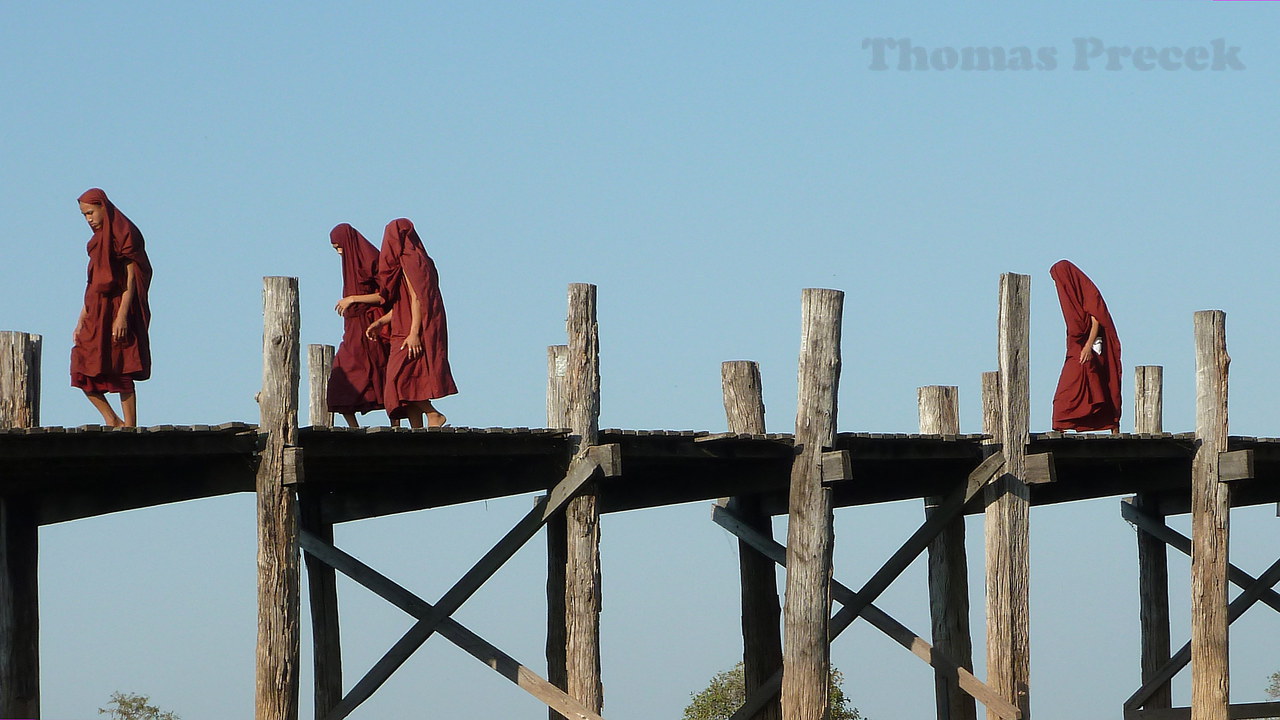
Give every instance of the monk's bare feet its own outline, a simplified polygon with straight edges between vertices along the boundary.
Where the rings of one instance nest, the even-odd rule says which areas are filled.
[[[447,424],[447,417],[442,413],[433,410],[426,414],[427,420],[427,427],[441,427]]]

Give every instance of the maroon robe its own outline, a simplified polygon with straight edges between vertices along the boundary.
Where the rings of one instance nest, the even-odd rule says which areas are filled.
[[[83,322],[78,326],[70,363],[71,385],[89,392],[134,392],[134,381],[146,381],[152,372],[149,342],[149,324],[151,317],[148,298],[152,269],[145,251],[143,236],[136,226],[113,205],[102,190],[93,187],[80,196],[79,202],[102,206],[106,209],[106,219],[101,228],[94,233],[87,245],[89,260]],[[135,263],[135,295],[127,313],[128,332],[123,342],[113,342],[112,326],[126,289],[129,262]]]
[[[1066,357],[1053,402],[1053,429],[1084,431],[1118,429],[1121,415],[1121,345],[1106,304],[1094,283],[1070,261],[1062,260],[1052,266],[1050,273],[1056,285],[1066,326]],[[1091,331],[1091,318],[1097,318],[1100,327],[1098,337],[1102,339],[1102,351],[1100,355],[1090,350],[1086,363],[1082,365],[1078,360]]]
[[[363,413],[383,408],[382,397],[388,355],[388,340],[385,332],[373,341],[365,336],[365,329],[384,314],[380,305],[354,302],[345,311],[343,338],[335,354],[332,371],[328,381],[328,411],[338,413]],[[344,297],[378,293],[377,268],[378,250],[347,222],[334,227],[330,235],[331,244],[340,247]]]
[[[379,288],[392,313],[390,353],[384,390],[384,405],[392,417],[404,417],[406,405],[411,402],[435,399],[457,393],[448,359],[447,323],[435,265],[428,255],[412,223],[402,218],[387,224],[378,261]],[[412,327],[412,307],[406,277],[419,298],[422,316],[419,334],[424,353],[410,360],[407,349],[401,348]]]

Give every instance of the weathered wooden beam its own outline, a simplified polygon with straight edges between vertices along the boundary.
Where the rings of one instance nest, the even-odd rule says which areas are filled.
[[[285,484],[288,475],[297,473],[289,466],[298,456],[288,450],[297,446],[300,361],[298,281],[290,277],[265,277],[264,282],[263,386],[258,398],[260,409],[260,431],[266,433],[257,474],[258,578],[258,632],[256,662],[256,720],[297,720],[299,705],[299,619],[300,572],[297,542],[298,520],[294,489]]]
[[[850,452],[846,450],[823,452],[820,460],[822,481],[824,485],[842,482],[850,480],[854,477],[852,469],[852,458]]]
[[[841,360],[842,291],[822,289],[803,290],[802,324],[795,440],[801,451],[794,461],[790,480],[785,615],[784,619],[784,669],[781,701],[784,720],[823,720],[829,707],[829,583],[832,569],[833,521],[830,493],[822,488],[821,452],[834,445]]]
[[[1002,439],[1000,392],[1000,373],[995,371],[981,373],[982,433],[990,438],[983,443],[989,446],[1001,445]]]
[[[1228,707],[1228,717],[1232,720],[1245,720],[1271,718],[1280,716],[1280,702],[1233,704]],[[1124,720],[1189,720],[1192,716],[1192,710],[1189,706],[1180,708],[1156,709],[1143,709],[1125,710]]]
[[[1019,707],[1025,717],[1030,717],[1029,584],[1029,491],[1026,482],[1026,446],[1029,434],[1029,356],[1030,276],[1007,273],[1000,277],[998,334],[1000,435],[1005,461],[1005,474],[987,487],[985,527],[986,571],[987,666],[988,682],[1007,699]]]
[[[1218,476],[1219,482],[1229,482],[1255,478],[1255,452],[1251,449],[1232,451],[1220,452],[1218,460],[1219,465]]]
[[[0,495],[0,716],[10,718],[40,718],[39,654],[38,531],[38,512],[33,498],[18,494]],[[0,332],[0,429],[37,427],[39,423],[41,336],[19,332]]]
[[[1037,454],[1026,454],[1025,459],[1026,477],[1025,484],[1030,485],[1041,485],[1056,482],[1057,478],[1055,466],[1052,453],[1039,453]]]
[[[754,550],[745,541],[739,540],[739,556],[741,591],[744,676],[746,694],[750,697],[782,669],[781,609],[778,596],[775,563]],[[762,434],[766,432],[762,386],[758,363],[749,361],[722,362],[722,391],[728,429],[731,434]],[[772,540],[772,518],[762,509],[759,497],[747,495],[727,499],[727,506],[743,523]],[[781,720],[781,707],[776,693],[771,693],[770,698],[758,712],[752,715],[753,720]]]
[[[436,632],[441,622],[455,612],[525,544],[540,530],[547,519],[561,510],[599,474],[603,474],[600,458],[612,456],[613,451],[607,448],[591,448],[574,460],[566,477],[478,561],[442,596],[429,616],[416,622],[352,688],[328,715],[329,720],[341,720],[371,696],[419,648]]]
[[[859,614],[862,618],[939,671],[955,677],[961,690],[982,702],[1004,720],[1019,720],[1021,712],[972,675],[969,671],[872,604],[863,604],[859,594],[833,579],[832,584],[832,597],[846,607],[856,603],[863,606]],[[727,508],[716,506],[713,510],[713,520],[764,556],[785,567],[787,557],[785,548],[740,520]],[[777,695],[781,686],[781,675],[776,674],[753,695],[749,695],[745,704],[731,716],[730,720],[749,720],[768,698]],[[843,628],[836,628],[833,623],[833,640]]]
[[[309,602],[312,628],[314,691],[314,718],[324,720],[342,698],[342,663],[338,598],[334,568],[308,553],[304,557],[307,573]],[[302,532],[311,534],[329,544],[334,543],[333,525],[323,520],[321,491],[304,488],[299,496],[300,525]]]
[[[1167,550],[1165,542],[1147,532],[1139,532],[1137,536],[1138,550],[1142,681],[1149,683],[1169,661],[1171,639]],[[1159,366],[1138,366],[1135,370],[1135,432],[1139,434],[1160,434],[1163,430],[1163,368]],[[1156,687],[1144,706],[1150,709],[1172,708],[1171,686],[1168,682]],[[1155,496],[1140,494],[1121,507],[1150,513],[1158,504]],[[1164,524],[1162,515],[1158,520],[1160,525]],[[1188,540],[1187,553],[1191,549]]]
[[[1192,720],[1227,720],[1229,700],[1228,612],[1227,563],[1229,552],[1230,485],[1219,481],[1219,454],[1228,449],[1228,374],[1230,359],[1227,353],[1224,311],[1199,311],[1194,316],[1196,360],[1196,424],[1197,447],[1192,466],[1192,531],[1193,546],[1191,564],[1192,601],[1191,606],[1192,637],[1190,646],[1195,660],[1192,667]]]
[[[598,714],[604,703],[601,675],[600,618],[602,595],[600,552],[600,512],[598,487],[589,484],[569,505],[565,514],[567,543],[565,608],[566,618],[566,677],[568,694]],[[600,398],[599,342],[597,316],[597,288],[593,284],[576,283],[569,286],[566,328],[568,339],[565,404],[569,427],[579,442],[573,452],[579,455],[598,442]]]
[[[928,579],[933,647],[968,671],[972,670],[972,642],[969,624],[969,599],[964,517],[960,515],[945,526],[928,547]],[[954,386],[926,386],[918,388],[919,429],[922,434],[958,435],[960,430],[958,388]],[[976,720],[976,708],[973,698],[960,688],[957,675],[952,668],[935,669],[935,694],[938,720]],[[925,516],[930,517],[944,501],[944,495],[925,498]]]
[[[451,618],[443,618],[438,627],[439,634],[547,705],[553,711],[578,720],[603,720],[600,716],[570,697],[565,692],[463,626]],[[319,561],[339,571],[412,616],[421,620],[432,617],[435,610],[433,606],[370,567],[318,537],[303,530],[301,542],[308,555],[316,557]]]
[[[329,412],[327,394],[329,377],[332,371],[335,349],[333,345],[317,344],[309,344],[308,349],[309,396],[309,425],[316,427],[332,427],[334,423],[333,413]]]
[[[567,550],[566,521],[564,514],[558,514],[546,522],[547,542],[547,633],[545,649],[548,669],[548,681],[561,691],[567,689],[566,666],[566,638],[567,620],[565,606]],[[567,406],[567,380],[569,349],[567,345],[554,345],[547,348],[548,374],[546,404],[546,422],[548,428],[568,428],[570,424]],[[549,720],[568,720],[553,708],[549,707],[548,714]]]

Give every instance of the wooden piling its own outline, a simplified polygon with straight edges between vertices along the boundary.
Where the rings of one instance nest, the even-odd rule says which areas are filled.
[[[1196,363],[1196,425],[1197,448],[1192,465],[1192,551],[1191,572],[1192,594],[1191,612],[1192,626],[1192,720],[1227,720],[1229,701],[1228,616],[1228,573],[1230,485],[1219,481],[1219,453],[1228,450],[1228,374],[1230,359],[1227,353],[1224,311],[1199,311],[1194,316]]]
[[[784,720],[822,720],[828,711],[830,579],[832,570],[833,522],[830,494],[822,487],[821,458],[824,450],[834,445],[841,356],[840,350],[843,292],[824,289],[804,289],[803,294],[802,327],[795,440],[798,450],[790,480],[782,699]]]
[[[297,278],[268,276],[264,280],[263,386],[259,396],[261,433],[266,433],[257,475],[258,571],[258,633],[256,659],[256,720],[298,720],[299,616],[299,579],[297,510],[292,483],[298,476],[300,461],[297,445],[299,378],[299,303]]]
[[[1029,322],[1030,276],[1007,273],[1000,277],[998,342],[1000,415],[999,422],[1006,472],[986,488],[985,538],[987,601],[986,607],[988,684],[1020,709],[1024,720],[1030,719],[1029,671],[1029,492],[1026,483],[1025,457],[1029,431]],[[996,715],[988,710],[988,720],[996,720]]]
[[[25,495],[0,495],[0,718],[40,718],[39,663],[38,526],[34,501]],[[39,426],[41,336],[18,332],[0,332],[0,429]]]
[[[335,349],[333,345],[317,344],[309,344],[308,349],[309,396],[309,425],[317,427],[332,427],[334,423],[334,414],[328,411],[327,393],[329,377],[332,371]]]
[[[1165,542],[1140,529],[1137,533],[1138,550],[1142,680],[1145,686],[1163,669],[1170,658],[1170,616],[1167,548]],[[1158,434],[1162,432],[1162,397],[1163,389],[1162,366],[1136,366],[1135,371],[1135,432],[1139,434]],[[1145,709],[1167,709],[1172,707],[1171,685],[1165,682],[1144,704]],[[1156,515],[1158,504],[1148,495],[1140,493],[1132,500],[1135,507],[1162,520],[1164,515]]]
[[[567,545],[565,609],[566,615],[566,689],[569,695],[598,714],[603,709],[603,689],[601,680],[599,616],[601,610],[600,525],[598,491],[595,483],[590,483],[568,505],[565,515]],[[581,455],[598,442],[600,401],[599,346],[596,306],[596,286],[588,284],[570,284],[567,325],[568,343],[565,389],[567,418],[576,441],[575,453]]]
[[[545,652],[548,666],[548,682],[562,690],[567,690],[566,667],[566,636],[567,620],[565,612],[567,547],[566,523],[564,514],[556,514],[547,520],[548,575],[547,588],[548,624]],[[548,373],[546,405],[546,423],[549,428],[567,428],[570,424],[567,407],[567,380],[569,349],[568,345],[554,345],[547,348]],[[564,716],[553,708],[548,708],[549,720],[567,720]]]
[[[965,669],[972,671],[972,646],[968,617],[969,605],[964,518],[962,514],[946,526],[930,544],[928,550],[928,574],[933,644],[935,649]],[[918,388],[919,425],[921,434],[959,435],[958,388],[953,386],[927,386]],[[961,690],[956,674],[937,670],[935,674],[935,690],[938,720],[976,720],[976,706],[973,697]],[[925,498],[926,518],[946,499],[943,495]]]
[[[1000,404],[1000,375],[998,371],[982,372],[981,381],[982,433],[989,437],[983,443],[989,446],[1002,445],[1002,436]]]
[[[304,558],[307,572],[308,596],[312,629],[314,692],[314,718],[324,720],[332,709],[341,701],[343,694],[340,629],[336,576],[334,568],[308,553]],[[333,427],[334,414],[328,411],[327,390],[335,352],[334,345],[310,344],[308,349],[309,401],[309,424],[314,427]],[[299,520],[301,528],[330,544],[334,543],[334,527],[323,519],[323,496],[303,485],[298,488]]]
[[[740,539],[739,554],[741,589],[744,677],[747,698],[760,689],[783,667],[782,641],[780,630],[781,612],[777,590],[776,564]],[[740,434],[762,434],[766,432],[761,380],[758,363],[750,361],[731,361],[722,363],[722,389],[728,432]],[[726,505],[740,521],[769,539],[773,538],[771,515],[763,510],[758,496],[744,495],[730,498]],[[778,720],[782,717],[778,695],[771,693],[771,699],[753,718],[757,720]]]

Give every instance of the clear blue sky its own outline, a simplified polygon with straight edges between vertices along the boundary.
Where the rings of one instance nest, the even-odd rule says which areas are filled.
[[[959,385],[965,431],[979,430],[978,376],[995,367],[995,300],[999,272],[1032,274],[1032,430],[1045,430],[1062,350],[1062,322],[1047,268],[1067,256],[1090,274],[1106,295],[1124,343],[1125,365],[1165,365],[1167,429],[1193,429],[1192,312],[1215,307],[1228,312],[1233,433],[1280,436],[1274,235],[1279,7],[1275,3],[1132,0],[1015,3],[926,2],[376,3],[6,3],[0,14],[0,134],[4,139],[0,326],[44,335],[44,423],[75,426],[97,416],[65,379],[71,334],[83,290],[87,231],[74,198],[98,185],[144,230],[154,267],[154,378],[139,389],[144,424],[257,421],[263,275],[300,277],[304,344],[339,340],[339,267],[326,233],[345,220],[376,242],[387,220],[411,217],[440,268],[459,395],[440,404],[456,425],[544,425],[545,346],[562,342],[567,283],[598,284],[605,427],[723,430],[719,362],[747,358],[761,362],[771,431],[793,427],[800,289],[811,286],[846,290],[840,431],[913,431],[917,385]],[[144,692],[188,720],[251,716],[254,629],[254,503],[248,495],[155,508],[41,530],[44,717],[91,718],[113,689]],[[735,546],[701,504],[607,517],[603,523],[605,716],[620,719],[677,718],[690,693],[739,655]],[[1134,534],[1108,498],[1033,513],[1033,710],[1038,718],[1112,717],[1139,682]],[[433,600],[530,506],[524,497],[359,523],[338,529],[341,546]],[[522,692],[437,638],[353,718],[545,716]],[[860,624],[832,650],[856,704],[874,720],[928,717],[933,687],[925,665]],[[543,545],[539,537],[460,612],[461,621],[520,659],[542,669]],[[875,69],[866,38],[906,38],[946,59],[949,47],[1051,48],[1054,69],[989,71]],[[864,579],[921,520],[919,502],[839,512],[836,573],[850,585]],[[1244,70],[1106,70],[1102,58],[1074,71],[1076,37],[1115,47],[1236,46]],[[343,593],[346,673],[353,682],[408,625],[408,618],[349,585]],[[1233,628],[1234,699],[1260,701],[1280,628],[1276,615],[1255,609]],[[1269,506],[1234,514],[1233,558],[1257,574],[1280,550],[1280,523]],[[923,568],[919,562],[880,603],[919,633],[929,627]],[[1188,633],[1186,561],[1172,559],[1176,643]],[[977,656],[981,665],[981,523],[970,521]]]

